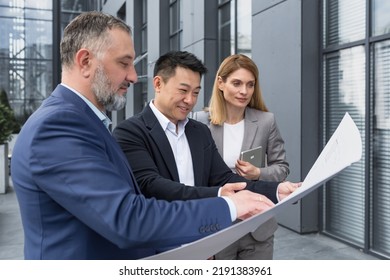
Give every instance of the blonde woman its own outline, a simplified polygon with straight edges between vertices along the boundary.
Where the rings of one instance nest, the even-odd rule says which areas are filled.
[[[193,118],[208,124],[219,152],[228,166],[235,172],[244,177],[251,180],[284,181],[289,173],[289,165],[286,160],[286,155],[283,140],[277,126],[274,115],[268,111],[260,91],[258,69],[253,60],[243,54],[236,54],[228,57],[222,62],[217,72],[209,105],[205,111],[193,113]],[[276,219],[271,219],[261,226],[254,232],[245,236],[216,255],[216,259],[273,259],[273,235],[277,228]],[[241,151],[248,150],[259,146],[263,148],[265,156],[265,166],[261,167],[255,166],[248,162],[239,159]]]

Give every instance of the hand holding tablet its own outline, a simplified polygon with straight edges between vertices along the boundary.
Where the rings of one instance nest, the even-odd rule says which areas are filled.
[[[248,150],[244,151],[241,152],[240,156],[240,160],[246,161],[257,167],[264,167],[265,165],[265,157],[262,146],[258,146],[258,147]]]

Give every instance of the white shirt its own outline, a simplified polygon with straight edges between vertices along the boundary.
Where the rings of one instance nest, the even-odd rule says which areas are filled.
[[[171,148],[173,152],[176,164],[178,171],[180,183],[184,184],[188,186],[194,186],[194,176],[192,159],[191,152],[185,133],[185,126],[188,122],[188,119],[183,121],[179,121],[177,127],[177,133],[176,130],[176,125],[173,123],[165,116],[154,106],[153,101],[151,101],[150,106],[153,112],[158,120],[166,135],[169,141]]]
[[[235,124],[230,124],[224,123],[223,132],[223,158],[225,162],[232,171],[236,174],[235,164],[237,160],[240,156],[241,149],[244,138],[245,121],[244,119],[239,122]],[[276,194],[277,200],[280,201],[278,191],[277,189]]]
[[[153,99],[149,104],[149,105],[154,114],[158,120],[166,135],[169,141],[173,152],[175,157],[176,165],[178,170],[180,182],[189,186],[194,186],[194,178],[192,158],[190,149],[185,133],[185,126],[188,122],[188,118],[183,121],[179,121],[177,130],[176,134],[176,126],[157,109],[153,103]],[[232,221],[235,221],[237,218],[237,210],[235,205],[232,200],[228,197],[221,196],[228,204]],[[218,192],[218,196],[220,196],[221,187]]]
[[[223,158],[225,162],[233,172],[236,172],[235,166],[236,162],[239,158],[244,137],[244,119],[235,124],[231,124],[223,123]]]

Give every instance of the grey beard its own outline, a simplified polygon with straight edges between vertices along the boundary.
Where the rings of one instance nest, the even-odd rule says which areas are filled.
[[[92,86],[92,90],[95,95],[98,102],[104,106],[106,110],[111,111],[120,110],[125,107],[126,101],[126,96],[119,95],[113,87],[111,82],[107,76],[102,66],[99,66],[96,71],[93,79]]]
[[[126,96],[122,96],[115,94],[116,95],[112,95],[106,96],[105,101],[100,101],[105,107],[107,111],[113,111],[120,110],[125,107],[126,101]]]

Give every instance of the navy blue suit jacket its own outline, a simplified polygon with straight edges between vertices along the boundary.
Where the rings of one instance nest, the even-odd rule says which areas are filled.
[[[250,181],[232,172],[218,152],[217,148],[208,127],[203,123],[190,119],[185,128],[185,132],[191,152],[194,174],[195,188],[180,183],[177,167],[171,147],[166,135],[149,105],[147,105],[142,112],[120,123],[115,129],[113,133],[125,154],[131,166],[138,183],[144,195],[148,197],[154,197],[171,201],[179,199],[183,200],[217,196],[219,187],[227,183],[238,182],[247,182],[247,189],[265,195],[277,204],[276,191],[278,182]]]
[[[230,213],[226,201],[220,198],[206,199],[185,202],[179,201],[170,203],[162,200],[146,199],[140,192],[127,161],[121,149],[112,136],[96,115],[81,98],[60,84],[24,125],[15,144],[12,157],[12,178],[20,207],[25,237],[25,259],[132,259],[144,257],[155,253],[154,248],[175,246],[196,240],[231,225]]]

